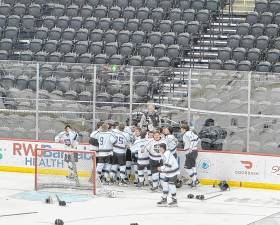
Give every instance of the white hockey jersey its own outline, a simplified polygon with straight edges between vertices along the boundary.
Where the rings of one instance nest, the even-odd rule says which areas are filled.
[[[121,154],[125,154],[128,146],[129,144],[129,140],[126,138],[128,138],[126,133],[123,132],[116,129],[114,129],[113,131],[112,129],[112,134],[116,137],[117,141],[116,142],[113,146],[113,152],[115,152]]]
[[[195,133],[190,130],[186,132],[183,135],[184,151],[186,151],[186,154],[192,152],[192,151],[196,151],[198,147],[199,138]]]
[[[166,144],[164,140],[158,140],[160,141],[153,140],[149,142],[146,146],[146,148],[149,153],[149,158],[156,161],[160,161],[161,160],[161,156],[159,152],[159,146],[161,143],[165,143]]]
[[[96,138],[98,140],[99,146],[98,150],[97,152],[98,156],[102,157],[109,156],[113,154],[113,146],[117,141],[116,135],[115,137],[110,131],[104,132],[98,131],[92,138]]]
[[[139,139],[135,141],[131,148],[131,151],[135,153],[137,158],[137,163],[140,165],[148,165],[149,163],[149,153],[145,147],[149,141],[146,139]]]
[[[179,175],[180,173],[178,162],[174,156],[172,152],[167,150],[168,151],[165,151],[162,157],[163,166],[160,167],[161,172],[163,172],[164,173],[166,177],[172,177],[176,175]]]
[[[90,138],[95,138],[95,136],[99,131],[100,130],[96,130],[94,131],[90,134]],[[98,151],[98,147],[96,146],[92,146],[92,150]]]
[[[69,132],[63,131],[59,133],[59,134],[55,136],[55,142],[63,143],[64,144],[69,147],[70,146],[76,146],[77,144],[78,134],[75,132],[71,130]]]
[[[178,141],[175,137],[174,135],[170,134],[165,137],[165,141],[167,146],[167,150],[171,151],[172,154],[175,154],[176,152],[177,145]]]

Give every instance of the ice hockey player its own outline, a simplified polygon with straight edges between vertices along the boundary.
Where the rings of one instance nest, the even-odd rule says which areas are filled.
[[[125,180],[126,172],[126,154],[127,148],[129,144],[126,133],[124,133],[124,128],[125,128],[124,124],[119,124],[113,131],[112,129],[112,134],[116,137],[117,141],[113,144],[113,152],[112,165],[110,175],[113,183],[114,182],[116,181],[116,175],[118,171],[118,166],[120,170],[120,184],[128,184]]]
[[[151,177],[151,173],[149,163],[149,153],[145,147],[149,141],[146,138],[146,132],[144,131],[140,133],[140,139],[137,139],[132,146],[132,148],[131,148],[133,152],[137,152],[137,162],[138,178],[138,182],[136,186],[139,187],[143,187],[144,185],[144,177],[145,169],[147,172],[150,179]]]
[[[109,173],[111,169],[112,158],[113,152],[113,145],[117,142],[117,138],[107,129],[109,129],[109,125],[107,123],[103,123],[100,128],[98,132],[94,135],[91,137],[98,140],[99,145],[97,153],[97,171],[99,178],[107,183],[111,182],[110,181],[110,178]],[[101,175],[104,170],[104,176]]]
[[[198,154],[198,148],[197,146],[199,141],[199,137],[192,131],[191,132],[190,128],[188,124],[183,124],[181,127],[181,132],[183,135],[184,150],[186,155],[185,166],[186,171],[189,176],[190,176],[192,180],[190,184],[191,187],[196,187],[196,186],[199,182],[197,178],[196,161]]]
[[[55,136],[55,142],[59,143],[64,144],[64,149],[67,150],[75,149],[77,147],[78,141],[77,143],[78,135],[75,131],[71,130],[71,126],[70,125],[66,125],[64,129],[65,130],[59,133],[59,134]],[[78,162],[78,154],[73,152],[74,153],[68,154],[64,154],[64,159],[65,161],[68,165],[69,172],[68,176],[66,176],[67,179],[75,181],[78,186],[79,184],[79,183],[77,171],[76,162]]]
[[[154,131],[154,136],[153,140],[149,142],[146,146],[146,150],[149,152],[150,164],[152,176],[152,186],[151,190],[154,191],[155,191],[158,189],[159,183],[160,174],[159,173],[158,168],[161,164],[161,156],[159,152],[159,145],[165,141],[161,139],[161,135],[160,131]]]
[[[173,133],[173,128],[169,126],[165,126],[163,129],[163,133],[165,136],[165,141],[167,146],[167,150],[168,150],[173,154],[176,159],[177,159],[177,155],[176,150],[178,142],[178,141],[172,133]]]
[[[159,152],[162,157],[162,166],[158,167],[158,171],[162,174],[164,174],[164,180],[162,188],[163,188],[162,196],[161,200],[156,204],[159,206],[166,206],[167,202],[167,198],[170,193],[171,197],[171,201],[168,205],[169,206],[177,206],[176,188],[175,183],[177,179],[177,176],[180,174],[179,167],[177,160],[171,151],[167,150],[167,147],[165,143],[161,143],[159,146]]]

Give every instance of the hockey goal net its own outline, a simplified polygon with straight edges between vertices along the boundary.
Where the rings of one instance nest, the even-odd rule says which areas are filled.
[[[95,152],[91,151],[83,151],[63,149],[47,149],[39,148],[35,150],[35,190],[46,189],[52,188],[70,190],[74,189],[81,190],[87,190],[91,193],[96,194],[96,156]]]

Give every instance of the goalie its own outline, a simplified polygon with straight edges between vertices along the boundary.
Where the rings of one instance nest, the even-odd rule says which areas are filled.
[[[74,131],[71,130],[71,126],[70,125],[66,125],[64,131],[60,132],[55,138],[55,142],[59,143],[64,144],[65,151],[66,150],[70,150],[75,149],[78,143],[77,141],[78,137],[78,134]],[[64,156],[64,160],[68,165],[69,172],[68,176],[65,177],[70,180],[74,180],[76,183],[76,185],[79,185],[79,181],[78,177],[76,164],[78,161],[78,153],[72,153],[68,154],[65,154]]]

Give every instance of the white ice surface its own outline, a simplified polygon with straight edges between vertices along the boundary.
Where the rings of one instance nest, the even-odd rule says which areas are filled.
[[[110,198],[103,196],[98,196],[85,202],[76,202],[70,203],[65,207],[61,207],[56,204],[49,205],[39,201],[31,201],[12,198],[15,194],[33,190],[33,175],[29,174],[11,173],[0,173],[0,225],[27,225],[54,224],[55,219],[59,218],[63,220],[65,225],[129,225],[136,222],[140,225],[244,225],[280,211],[280,192],[267,190],[249,189],[234,188],[227,192],[223,192],[222,196],[204,201],[200,201],[195,199],[191,200],[186,198],[187,194],[195,192],[187,187],[178,190],[178,208],[161,208],[156,206],[156,202],[160,199],[160,193],[152,193],[146,190],[139,190],[135,188],[121,187],[109,187],[112,189],[124,190],[118,194],[117,198]],[[208,186],[201,186],[197,188],[197,193],[204,193],[217,190]],[[1,217],[1,215],[8,214],[26,212],[31,212],[34,211],[39,212],[35,214],[5,217]]]

